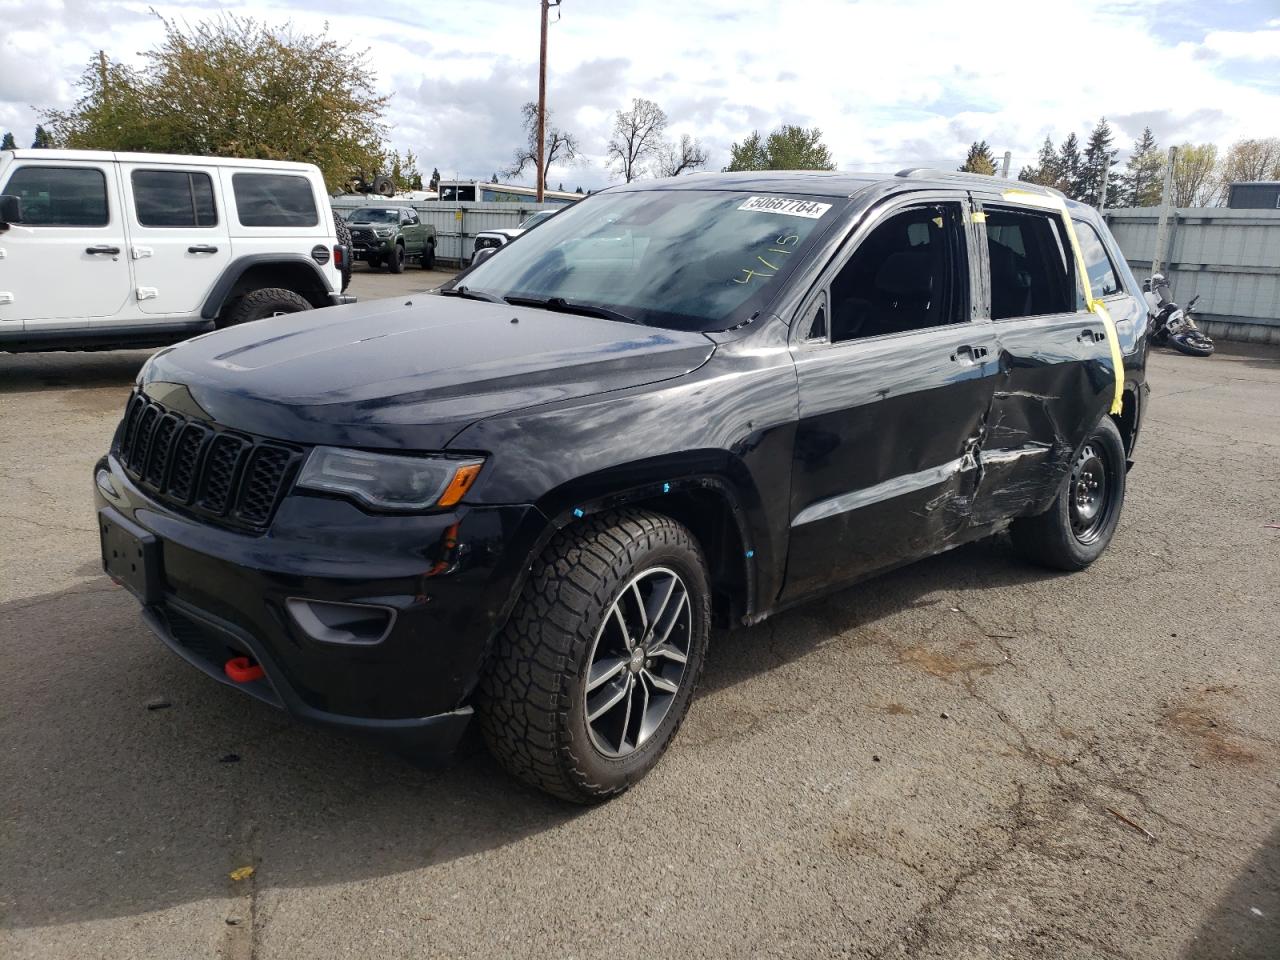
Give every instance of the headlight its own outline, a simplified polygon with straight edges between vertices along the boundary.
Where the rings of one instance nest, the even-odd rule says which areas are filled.
[[[296,485],[307,489],[349,496],[374,509],[394,511],[413,511],[454,505],[466,494],[479,474],[483,460],[387,455],[328,447],[316,447],[310,454],[299,475]]]
[[[393,231],[389,229],[383,229],[375,228],[374,233],[381,238],[387,238],[393,235]]]

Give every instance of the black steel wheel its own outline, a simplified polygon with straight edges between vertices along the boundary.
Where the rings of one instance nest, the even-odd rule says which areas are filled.
[[[1010,525],[1010,534],[1015,545],[1029,559],[1046,566],[1064,570],[1081,570],[1098,558],[1110,542],[1117,528],[1124,501],[1126,477],[1126,457],[1122,438],[1112,418],[1105,415],[1076,452],[1070,469],[1049,509],[1036,516],[1018,518]]]
[[[710,631],[710,586],[700,546],[687,528],[667,516],[639,511],[623,511],[581,521],[557,534],[533,566],[483,677],[476,706],[481,728],[491,751],[511,774],[555,796],[581,803],[599,802],[630,787],[656,765],[687,712],[703,664]]]

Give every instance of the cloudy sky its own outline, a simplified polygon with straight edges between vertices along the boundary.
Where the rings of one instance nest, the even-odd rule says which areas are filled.
[[[577,164],[551,170],[552,185],[596,187],[609,181],[604,155],[614,112],[638,95],[655,100],[669,113],[672,134],[691,133],[707,146],[713,169],[725,164],[731,142],[783,122],[820,126],[840,168],[892,171],[908,165],[956,166],[972,140],[985,138],[997,153],[1012,151],[1014,170],[1032,159],[1047,132],[1058,142],[1072,129],[1083,135],[1102,114],[1117,127],[1122,150],[1149,124],[1162,144],[1280,135],[1280,0],[1029,0],[976,4],[945,0],[685,0],[564,0],[559,21],[550,27],[549,102],[557,122],[579,136],[586,156]],[[395,147],[412,149],[428,171],[487,178],[506,164],[519,137],[519,105],[537,95],[538,0],[463,0],[451,3],[330,0],[231,1],[224,10],[310,30],[323,29],[366,49],[384,91],[394,94],[388,115]],[[62,107],[74,100],[74,81],[99,47],[116,59],[134,59],[162,34],[150,7],[166,17],[193,22],[215,14],[211,3],[113,0],[0,0],[0,129],[11,129],[26,146],[41,107]]]

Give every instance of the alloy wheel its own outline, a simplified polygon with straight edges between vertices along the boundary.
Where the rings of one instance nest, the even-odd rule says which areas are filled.
[[[692,633],[692,613],[687,586],[677,573],[665,567],[653,567],[638,574],[624,586],[607,611],[596,636],[588,664],[583,709],[592,744],[604,757],[624,758],[645,744],[656,732],[667,715],[685,677]]]

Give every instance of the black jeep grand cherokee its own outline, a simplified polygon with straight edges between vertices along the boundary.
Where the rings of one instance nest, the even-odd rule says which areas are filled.
[[[1006,528],[1029,558],[1060,569],[1083,569],[1115,533],[1144,398],[1145,311],[1140,290],[1097,213],[1051,192],[990,178],[907,170],[895,177],[771,173],[688,177],[619,187],[589,198],[460,276],[439,295],[367,303],[229,328],[159,352],[144,367],[96,483],[105,569],[139,596],[147,623],[179,654],[214,677],[308,720],[393,736],[419,749],[448,750],[476,712],[492,750],[514,774],[560,797],[591,802],[629,787],[657,762],[686,713],[705,657],[712,623],[755,623],[792,603]]]

